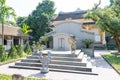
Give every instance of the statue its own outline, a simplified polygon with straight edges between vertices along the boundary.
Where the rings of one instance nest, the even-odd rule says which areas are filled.
[[[40,52],[40,61],[42,64],[42,66],[41,73],[45,73],[49,72],[49,68],[48,67],[51,60],[51,53],[50,52],[44,53]]]

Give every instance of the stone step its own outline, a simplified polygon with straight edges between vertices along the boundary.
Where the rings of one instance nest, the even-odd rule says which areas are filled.
[[[67,54],[57,54],[53,53],[55,54],[51,54],[51,56],[55,56],[64,57],[71,57],[76,56],[77,58],[77,55]],[[34,54],[33,55],[33,56],[37,56],[41,55],[36,53]]]
[[[58,69],[50,68],[49,67],[50,71],[57,71],[62,72],[75,73],[82,74],[95,75],[99,75],[96,73],[92,72],[80,71],[70,70],[62,69]],[[15,68],[22,69],[26,69],[39,70],[42,68],[40,67],[36,67],[24,66],[20,66],[14,65],[16,66],[9,66],[9,68]]]
[[[65,61],[55,60],[51,60],[51,64],[55,64],[68,65],[81,66],[88,66],[86,65],[88,64],[79,62],[73,61]]]
[[[54,64],[59,64],[63,65],[61,64],[65,65],[69,65],[82,66],[86,66],[87,64],[83,62],[81,63],[82,62],[71,61],[67,61],[55,60],[51,60],[51,62],[49,63]],[[38,59],[24,59],[20,61],[23,62],[29,62],[40,63],[40,60]]]
[[[82,58],[72,57],[52,57],[52,60],[56,60],[67,61],[76,61],[81,62]]]
[[[91,72],[92,70],[92,68],[85,67],[81,66],[77,66],[73,65],[75,66],[71,65],[67,65],[53,64],[49,64],[49,68],[62,69],[71,70],[82,71],[86,71]],[[41,63],[35,63],[21,62],[17,62],[19,63],[15,63],[15,65],[22,66],[26,66],[37,67],[41,67]]]
[[[79,63],[82,59],[75,57],[51,57],[53,61],[54,60],[60,60],[65,61],[63,60],[68,61],[79,61]],[[28,56],[27,59],[39,59],[39,56]]]

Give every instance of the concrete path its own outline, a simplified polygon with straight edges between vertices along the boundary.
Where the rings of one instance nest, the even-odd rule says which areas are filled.
[[[92,75],[80,74],[70,73],[60,72],[56,72],[50,71],[49,73],[45,74],[41,74],[40,71],[36,70],[30,70],[22,69],[18,69],[8,68],[9,65],[14,65],[14,63],[12,63],[0,66],[0,74],[11,74],[9,75],[16,74],[20,74],[26,77],[40,77],[38,78],[45,77],[49,79],[47,80],[120,80],[120,75],[116,73],[116,71],[102,58],[100,54],[110,53],[108,52],[110,51],[95,51],[95,59],[93,59],[91,60],[93,67],[93,71],[98,73],[98,75]]]

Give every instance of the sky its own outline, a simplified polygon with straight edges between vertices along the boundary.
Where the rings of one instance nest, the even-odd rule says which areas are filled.
[[[99,2],[99,0],[51,0],[55,2],[56,13],[61,12],[61,11],[64,12],[71,12],[77,10],[78,7],[80,9],[83,10],[91,9],[94,5],[94,4]],[[39,2],[43,1],[41,0],[5,0],[7,1],[6,4],[11,7],[13,7],[18,17],[19,16],[27,16],[35,9]],[[102,1],[100,6],[103,7],[107,5],[109,5],[109,0],[100,0]]]

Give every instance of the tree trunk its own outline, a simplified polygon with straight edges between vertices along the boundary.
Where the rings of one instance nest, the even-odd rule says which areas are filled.
[[[4,20],[3,18],[2,25],[2,45],[4,45]]]
[[[119,53],[120,53],[120,41],[118,37],[116,36],[114,37],[115,43],[117,48]]]

